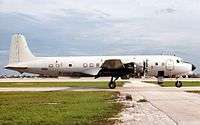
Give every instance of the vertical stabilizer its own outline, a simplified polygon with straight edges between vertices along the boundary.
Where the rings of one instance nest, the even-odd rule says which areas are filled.
[[[10,48],[9,63],[10,64],[21,62],[34,60],[33,59],[35,58],[33,54],[31,52],[27,45],[27,43],[25,37],[21,34],[14,34],[12,37]]]

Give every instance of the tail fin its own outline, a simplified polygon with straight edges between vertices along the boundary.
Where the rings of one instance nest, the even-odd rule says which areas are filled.
[[[9,64],[16,63],[20,62],[33,60],[35,57],[31,52],[27,45],[27,43],[25,37],[21,34],[14,34],[12,37],[10,48],[9,63]]]

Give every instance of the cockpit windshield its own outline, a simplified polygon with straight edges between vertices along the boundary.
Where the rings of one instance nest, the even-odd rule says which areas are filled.
[[[177,59],[176,62],[178,63],[182,63],[185,62],[181,59]]]
[[[184,61],[182,62],[184,63],[188,63],[190,62]]]
[[[186,61],[185,61],[182,59],[177,59],[176,62],[179,63],[190,63]]]

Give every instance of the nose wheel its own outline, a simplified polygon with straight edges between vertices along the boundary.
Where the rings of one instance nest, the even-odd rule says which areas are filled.
[[[180,81],[176,81],[175,84],[176,87],[178,88],[182,87],[182,82]]]
[[[116,88],[116,80],[120,77],[116,77],[114,81],[113,82],[113,77],[111,77],[111,80],[108,85],[110,89],[112,89]]]

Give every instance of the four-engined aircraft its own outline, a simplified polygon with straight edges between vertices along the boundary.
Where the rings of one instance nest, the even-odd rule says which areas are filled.
[[[116,86],[116,82],[117,78],[128,79],[131,77],[137,76],[139,75],[154,76],[158,78],[158,82],[159,84],[163,83],[163,79],[166,77],[177,77],[188,74],[196,69],[194,65],[184,61],[179,57],[167,55],[143,55],[121,56],[80,56],[58,57],[35,57],[31,52],[27,45],[26,39],[23,35],[18,33],[13,35],[12,38],[10,47],[9,64],[4,68],[17,71],[21,73],[25,73],[23,72],[51,76],[68,76],[72,74],[79,74],[92,76],[95,78],[106,76],[112,77],[108,84],[109,88],[114,89]],[[182,82],[177,79],[175,83],[175,87],[182,87]]]

